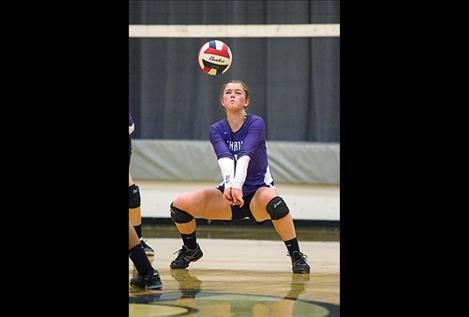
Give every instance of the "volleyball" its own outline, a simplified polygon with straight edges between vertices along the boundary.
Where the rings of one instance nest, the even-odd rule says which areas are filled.
[[[226,72],[230,68],[232,61],[232,54],[229,46],[225,43],[219,40],[211,40],[202,45],[198,53],[198,59],[199,65],[203,72],[213,76],[221,74]]]

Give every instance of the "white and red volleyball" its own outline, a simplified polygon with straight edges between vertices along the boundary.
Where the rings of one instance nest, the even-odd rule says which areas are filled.
[[[226,72],[230,68],[232,61],[232,54],[229,46],[225,43],[219,40],[211,40],[202,45],[198,53],[198,59],[199,65],[203,72],[213,76],[221,74]]]

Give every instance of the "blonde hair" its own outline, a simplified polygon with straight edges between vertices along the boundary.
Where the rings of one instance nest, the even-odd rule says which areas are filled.
[[[231,80],[223,85],[219,93],[220,101],[223,101],[223,98],[224,90],[228,84],[232,83],[236,83],[241,84],[246,96],[245,99],[248,100],[250,99],[250,94],[248,86],[242,81],[240,80]]]

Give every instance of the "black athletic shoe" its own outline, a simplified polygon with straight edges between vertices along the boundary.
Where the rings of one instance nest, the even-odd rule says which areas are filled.
[[[162,283],[158,272],[154,270],[154,272],[146,276],[137,275],[130,280],[130,285],[133,287],[139,288],[147,290],[154,290],[161,289],[162,287]]]
[[[142,238],[140,238],[140,242],[144,250],[147,257],[153,257],[155,256],[155,252],[153,248],[152,248],[148,245],[146,243]]]
[[[302,253],[298,251],[294,251],[292,255],[291,254],[292,265],[292,269],[294,273],[310,273],[310,267],[306,262],[306,260],[307,256]]]
[[[187,268],[190,262],[194,262],[200,259],[203,255],[203,253],[198,244],[195,250],[189,250],[184,244],[182,247],[178,252],[178,255],[175,260],[171,262],[170,267],[174,269],[182,269]]]

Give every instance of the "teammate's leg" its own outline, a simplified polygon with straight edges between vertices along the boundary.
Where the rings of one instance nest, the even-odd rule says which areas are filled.
[[[250,205],[251,212],[257,221],[262,221],[270,218],[275,229],[285,244],[289,254],[292,259],[292,268],[295,273],[309,273],[310,269],[309,265],[305,262],[306,256],[300,252],[298,241],[296,235],[295,227],[288,207],[284,201],[273,188],[265,187],[260,187],[252,198]]]
[[[147,257],[133,226],[129,220],[129,255],[138,273],[139,274],[131,279],[130,284],[135,287],[146,289],[160,289],[162,285],[158,272],[152,266]]]
[[[141,219],[141,207],[140,209],[141,202],[141,198],[138,186],[135,183],[130,173],[129,174],[129,218],[139,238],[143,237],[142,236],[141,225],[142,224]]]
[[[145,242],[142,237],[142,230],[141,207],[141,198],[139,188],[135,183],[130,173],[129,174],[129,218],[137,234],[138,238],[139,238],[147,256],[152,257],[155,253],[153,249],[149,246]]]
[[[230,205],[224,200],[221,192],[217,189],[204,189],[196,191],[182,194],[170,205],[170,214],[173,221],[174,221],[183,241],[183,245],[176,259],[170,265],[171,268],[186,268],[190,262],[195,262],[204,255],[196,241],[196,218],[202,218],[212,220],[231,220],[232,217]]]

